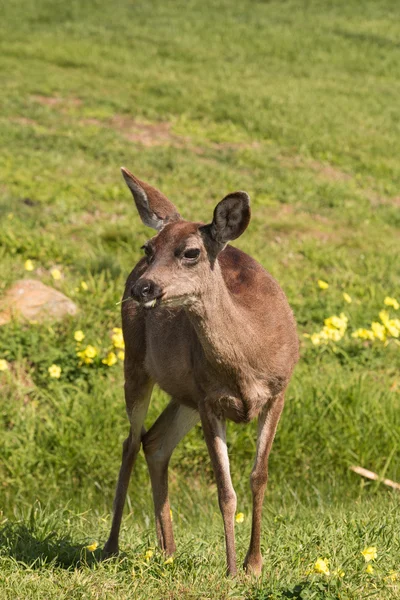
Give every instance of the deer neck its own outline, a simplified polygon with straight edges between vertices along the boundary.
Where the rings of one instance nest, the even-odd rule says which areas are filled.
[[[245,336],[248,329],[247,321],[227,288],[217,261],[216,261],[212,277],[195,302],[187,308],[187,314],[194,327],[207,359],[213,364],[225,370],[237,372],[238,364],[243,364],[246,348]]]

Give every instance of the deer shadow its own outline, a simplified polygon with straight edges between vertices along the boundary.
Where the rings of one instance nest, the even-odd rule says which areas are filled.
[[[278,589],[279,590],[262,587],[252,591],[245,598],[245,600],[267,600],[272,597],[278,597],[283,600],[289,599],[292,600],[304,600],[307,598],[312,598],[315,600],[324,600],[327,596],[328,590],[326,582],[319,582],[307,580],[305,579],[290,587]],[[339,600],[340,596],[329,595],[329,598]]]
[[[82,566],[92,566],[100,560],[101,550],[99,549],[94,552],[89,551],[84,544],[75,543],[69,536],[63,536],[53,531],[40,534],[26,524],[7,522],[0,530],[0,556],[12,558],[22,564],[27,565],[31,568],[40,568],[45,564],[49,564],[66,569],[78,568]]]

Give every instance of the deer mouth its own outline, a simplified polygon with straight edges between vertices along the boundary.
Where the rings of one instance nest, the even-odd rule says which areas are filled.
[[[160,304],[161,299],[159,298],[155,298],[153,299],[142,303],[142,306],[147,309],[149,309],[153,308],[158,304]]]
[[[171,296],[167,296],[163,295],[159,297],[143,302],[140,305],[147,310],[150,310],[156,307],[163,307],[167,308],[182,307],[192,304],[196,298],[194,295],[190,295]]]
[[[161,305],[167,307],[182,307],[187,306],[191,304],[196,300],[196,296],[192,294],[184,294],[186,295],[172,296],[161,296],[160,301]]]

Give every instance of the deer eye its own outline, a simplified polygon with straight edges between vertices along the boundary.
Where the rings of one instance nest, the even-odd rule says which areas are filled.
[[[149,260],[153,257],[154,253],[152,248],[151,247],[151,246],[145,244],[140,248],[145,251],[144,252],[146,256]]]
[[[193,261],[197,259],[199,257],[200,253],[200,249],[196,248],[189,248],[191,249],[187,249],[183,254],[183,258],[189,260]]]

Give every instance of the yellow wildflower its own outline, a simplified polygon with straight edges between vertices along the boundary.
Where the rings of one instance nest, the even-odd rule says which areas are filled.
[[[315,345],[319,345],[321,343],[321,339],[320,334],[316,333],[315,333],[311,335],[311,342]]]
[[[87,291],[88,290],[88,286],[86,282],[85,281],[81,281],[81,285],[80,283],[81,288],[83,291]]]
[[[0,359],[0,371],[5,371],[9,369],[7,361],[4,359]]]
[[[318,573],[324,574],[328,576],[330,573],[328,565],[328,559],[326,559],[318,558],[314,565],[314,571]]]
[[[170,509],[169,513],[170,511],[170,518],[172,522],[173,520],[173,516],[172,509]]]
[[[364,328],[359,328],[350,335],[354,338],[357,338],[369,340],[373,340],[374,338],[374,332],[370,330],[368,330]]]
[[[110,367],[116,363],[117,361],[117,357],[114,352],[109,352],[107,356],[102,360],[102,363],[107,365]]]
[[[169,558],[168,558],[164,561],[164,565],[172,564],[174,559],[173,558],[171,555]]]
[[[368,564],[365,570],[367,574],[373,574],[373,566],[370,564]]]
[[[58,365],[52,364],[48,369],[48,370],[50,377],[55,378],[60,378],[61,373],[62,369]]]
[[[350,295],[348,293],[344,292],[343,295],[343,299],[344,297],[345,302],[350,303],[348,304],[352,303],[352,299]]]
[[[87,546],[86,547],[87,550],[91,552],[94,552],[98,547],[98,542],[96,541],[91,544]]]
[[[54,268],[50,270],[50,272],[54,280],[60,280],[62,276],[60,269]]]
[[[384,300],[384,304],[387,306],[393,307],[396,310],[398,310],[400,306],[398,301],[395,298],[391,297],[386,297]]]
[[[389,320],[389,313],[385,310],[383,310],[379,312],[379,317],[384,325],[385,325],[385,327]]]
[[[395,571],[391,570],[393,571],[390,571],[388,577],[387,575],[387,579],[388,579],[393,582],[397,581],[399,577],[399,574]]]
[[[96,348],[91,345],[88,345],[85,350],[85,355],[89,358],[94,358],[97,356],[97,352]]]
[[[371,328],[373,332],[375,338],[381,340],[379,341],[384,341],[386,340],[386,336],[385,327],[381,324],[378,322],[374,322],[371,324]]]
[[[400,319],[390,319],[385,325],[388,332],[391,336],[396,338],[399,337],[400,333]]]
[[[337,342],[341,340],[344,334],[345,333],[340,330],[332,327],[329,327],[325,326],[320,333],[320,337],[323,339],[327,340],[329,339],[333,341]]]
[[[244,519],[244,513],[240,512],[236,515],[235,519],[236,523],[243,523]]]
[[[152,557],[154,553],[154,551],[150,549],[146,551],[145,555],[145,559],[148,563],[149,561]]]
[[[125,346],[123,337],[122,330],[121,328],[113,328],[112,342],[115,348],[119,349],[124,350]]]
[[[326,343],[330,340],[336,342],[340,341],[343,337],[346,331],[348,322],[348,317],[342,312],[339,316],[333,315],[329,317],[324,320],[324,326],[321,331],[315,333],[310,336],[311,342],[315,345],[319,345],[322,343]]]
[[[76,331],[75,330],[74,337],[75,341],[80,342],[85,338],[85,334],[80,330]]]
[[[79,352],[77,352],[77,356],[81,358],[85,364],[90,364],[93,362],[93,358],[97,357],[97,352],[96,348],[91,345],[88,345],[85,349]]]
[[[329,288],[329,284],[326,282],[320,279],[319,279],[317,283],[318,283],[319,288],[324,290],[328,288]]]
[[[367,547],[360,553],[364,556],[365,562],[370,562],[371,560],[375,560],[377,556],[377,548],[375,547]]]
[[[32,260],[29,259],[25,261],[24,266],[25,270],[28,271],[33,271],[34,269],[34,264]]]
[[[125,352],[123,350],[119,350],[121,351],[118,351],[117,356],[119,360],[123,361],[125,358]]]
[[[331,329],[334,328],[338,329],[340,331],[345,331],[347,327],[348,320],[347,316],[343,313],[342,314],[341,312],[339,317],[335,315],[331,316],[324,320],[324,322],[325,326]]]

